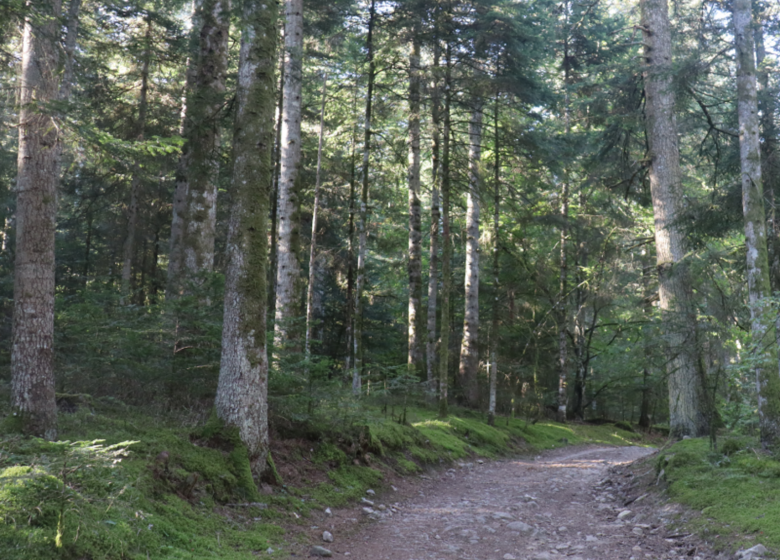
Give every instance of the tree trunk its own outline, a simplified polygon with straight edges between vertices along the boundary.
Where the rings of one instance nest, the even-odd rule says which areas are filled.
[[[357,107],[358,83],[356,79],[354,89],[352,113],[355,117],[351,142],[348,222],[347,283],[345,324],[346,328],[346,348],[345,371],[351,374],[352,368],[354,329],[354,316],[355,260],[355,215],[356,211],[355,204],[357,176],[357,156],[358,130]]]
[[[407,330],[408,346],[407,363],[409,372],[416,375],[422,371],[422,346],[421,342],[422,308],[422,268],[420,182],[420,38],[415,34],[410,58],[409,95],[409,122],[408,126],[409,140],[408,194],[409,216],[408,247],[408,270],[409,288],[408,311],[408,326]]]
[[[475,408],[479,406],[479,391],[478,380],[479,358],[478,338],[479,324],[479,242],[480,232],[479,228],[480,208],[479,196],[480,186],[480,168],[482,125],[482,100],[476,97],[472,102],[472,112],[469,127],[469,186],[466,215],[467,235],[466,241],[465,286],[465,303],[463,333],[460,353],[459,376],[464,392],[464,399],[468,406]]]
[[[452,288],[452,275],[451,270],[452,246],[450,228],[450,143],[451,109],[452,94],[451,89],[451,46],[447,43],[445,58],[444,103],[441,174],[442,208],[442,284],[440,299],[441,316],[438,366],[439,380],[438,397],[439,418],[446,418],[448,414],[449,354],[451,322],[450,299]]]
[[[499,275],[500,271],[499,248],[500,188],[500,160],[499,137],[499,94],[495,97],[494,116],[494,202],[493,225],[493,245],[492,249],[493,255],[493,302],[490,338],[490,358],[489,391],[488,423],[491,427],[495,425],[497,381],[497,360],[499,336],[499,300],[500,286]]]
[[[770,88],[769,72],[764,64],[766,56],[762,21],[755,24],[757,79],[759,88],[758,101],[762,139],[761,146],[761,162],[765,201],[770,206],[767,210],[767,247],[770,269],[770,284],[772,292],[778,291],[780,287],[780,242],[780,224],[777,223],[775,202],[777,193],[780,188],[780,146],[778,142],[778,132],[774,117],[777,106],[776,97],[777,93]]]
[[[14,275],[14,303],[11,364],[12,386],[12,411],[18,418],[20,428],[24,433],[52,440],[57,438],[57,415],[53,366],[54,303],[55,295],[55,230],[60,158],[62,147],[58,126],[53,117],[45,112],[45,105],[59,97],[59,69],[58,44],[61,4],[59,0],[47,2],[32,1],[24,24],[19,102],[20,110],[17,183],[16,240]]]
[[[74,61],[78,35],[80,9],[81,7],[81,0],[71,0],[68,11],[67,28],[64,45],[65,57],[63,73],[59,91],[59,99],[65,101],[69,101],[74,81]]]
[[[322,155],[324,139],[324,122],[326,103],[327,79],[327,73],[323,79],[319,134],[316,172],[312,218],[312,224],[309,263],[309,276],[307,290],[307,301],[305,347],[305,355],[308,360],[311,355],[311,342],[313,325],[315,320],[315,286],[317,279],[318,261],[317,246],[318,215],[320,203]]]
[[[441,100],[439,79],[440,49],[438,43],[434,47],[434,59],[433,63],[434,75],[432,87],[432,143],[431,147],[432,155],[432,182],[429,266],[427,315],[426,370],[427,389],[433,395],[436,388],[436,322],[438,287],[438,263],[440,215],[439,183],[440,177],[440,120]]]
[[[253,474],[260,476],[266,471],[268,452],[267,387],[268,362],[266,345],[267,268],[267,219],[272,173],[272,146],[274,139],[274,102],[277,4],[260,0],[245,0],[241,16],[243,27],[239,61],[233,145],[232,205],[228,233],[224,317],[220,371],[215,403],[218,416],[229,426],[234,426],[247,449]]]
[[[269,239],[268,294],[268,309],[276,310],[276,287],[278,252],[277,240],[278,236],[278,198],[281,167],[281,136],[284,96],[284,88],[286,51],[283,50],[280,57],[277,101],[275,123],[275,136],[273,156],[274,168],[271,195],[271,208],[270,212],[271,220],[269,231]],[[282,26],[282,41],[284,37],[284,26]]]
[[[567,336],[568,310],[566,305],[568,297],[567,290],[568,265],[567,260],[568,213],[569,209],[568,177],[565,177],[561,187],[561,205],[560,210],[562,222],[560,236],[560,254],[558,308],[558,358],[557,421],[565,423],[568,400],[567,393],[568,355]]]
[[[760,433],[761,441],[766,449],[776,445],[780,436],[780,380],[777,369],[778,354],[774,320],[771,309],[762,300],[771,295],[767,249],[760,149],[756,74],[754,58],[755,53],[752,26],[752,0],[734,0],[732,7],[737,59],[737,89],[743,211],[745,222],[745,237],[747,253],[747,281],[751,315],[751,329],[757,356],[756,376]]]
[[[198,284],[198,278],[213,269],[216,216],[217,178],[219,163],[219,129],[218,122],[224,99],[231,0],[200,0],[194,22],[199,24],[200,33],[192,52],[197,58],[194,68],[192,88],[187,97],[185,122],[183,130],[186,141],[177,172],[177,183],[174,204],[174,219],[172,224],[168,274],[168,297],[175,297],[185,292],[190,283]]]
[[[649,384],[650,376],[650,366],[652,359],[652,350],[649,338],[646,334],[643,337],[643,344],[645,363],[643,369],[643,380],[641,394],[640,415],[638,425],[644,429],[649,430],[651,424],[650,415],[650,403],[651,389]],[[642,258],[642,265],[643,305],[643,310],[646,318],[649,322],[652,316],[652,306],[653,297],[650,286],[651,265],[645,262],[645,258]]]
[[[303,46],[303,0],[285,0],[284,63],[284,87],[280,139],[280,168],[277,219],[277,265],[274,337],[274,351],[276,355],[295,339],[293,320],[298,314],[299,305],[298,290],[300,267],[297,254],[293,245],[299,204],[296,186],[301,157],[302,62]]]
[[[584,270],[588,267],[588,253],[584,235],[580,232],[580,238],[577,244],[575,267],[575,277],[576,287],[575,294],[574,337],[575,341],[574,348],[576,367],[573,396],[574,400],[573,411],[574,415],[584,421],[585,412],[584,408],[587,377],[587,370],[589,359],[589,351],[586,336],[586,318],[588,294]],[[585,191],[581,188],[579,195],[579,212],[581,216],[587,215]]]
[[[135,250],[136,229],[139,204],[138,200],[141,181],[141,169],[137,163],[133,165],[131,184],[130,202],[128,206],[127,214],[128,218],[126,236],[123,249],[123,264],[121,276],[121,294],[124,302],[130,301],[132,263]],[[139,110],[135,128],[135,139],[141,142],[144,138],[148,103],[148,83],[151,52],[151,40],[152,24],[150,18],[147,14],[147,25],[141,72],[141,86],[139,96]]]
[[[641,7],[645,47],[645,70],[646,124],[650,160],[650,183],[655,222],[655,234],[660,302],[668,347],[667,354],[670,415],[670,431],[673,436],[700,436],[708,433],[704,376],[701,363],[691,278],[685,258],[687,246],[683,231],[677,224],[682,210],[682,189],[676,121],[674,114],[674,95],[672,81],[672,52],[667,0],[641,0]]]
[[[361,199],[358,224],[358,250],[355,291],[353,346],[353,354],[352,363],[353,369],[352,388],[355,395],[360,394],[362,384],[363,354],[362,336],[363,332],[363,293],[365,285],[365,266],[368,230],[367,231],[371,134],[372,104],[375,75],[376,71],[375,67],[373,43],[373,34],[376,11],[376,0],[371,0],[366,42],[368,67],[368,78],[365,117],[364,142]]]

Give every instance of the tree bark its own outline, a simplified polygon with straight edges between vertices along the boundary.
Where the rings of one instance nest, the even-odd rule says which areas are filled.
[[[465,303],[463,333],[460,352],[459,377],[464,393],[464,399],[468,406],[475,408],[479,406],[479,389],[478,380],[479,358],[478,338],[479,324],[479,243],[480,231],[479,227],[480,211],[479,193],[481,180],[480,169],[482,126],[482,100],[476,97],[472,102],[469,130],[469,188],[467,200],[466,222],[467,226],[465,276]]]
[[[769,448],[777,444],[780,437],[780,380],[777,369],[778,354],[773,313],[762,300],[771,295],[762,178],[754,40],[752,28],[752,0],[735,0],[732,4],[737,66],[737,90],[743,211],[745,222],[745,237],[747,253],[747,283],[751,315],[751,329],[758,359],[755,372],[757,385],[760,438],[764,447]]]
[[[438,287],[438,264],[440,213],[439,181],[440,177],[440,126],[441,96],[438,72],[440,64],[440,50],[438,43],[434,46],[432,96],[432,108],[431,112],[432,124],[432,186],[429,267],[428,282],[426,360],[426,376],[428,391],[434,394],[436,387],[436,323]]]
[[[451,321],[450,296],[452,289],[452,275],[451,270],[452,248],[450,225],[450,149],[451,103],[452,99],[451,82],[452,50],[451,45],[447,44],[445,55],[444,103],[441,174],[442,208],[442,283],[440,298],[441,315],[440,320],[440,332],[438,370],[439,378],[438,399],[439,417],[445,419],[448,415],[449,354]]]
[[[354,395],[359,395],[362,387],[363,347],[362,337],[363,331],[363,293],[365,285],[365,266],[368,230],[367,230],[371,136],[373,91],[376,71],[374,57],[373,35],[376,12],[376,0],[371,0],[366,43],[367,50],[368,76],[365,119],[361,198],[358,225],[358,251],[356,273],[355,298],[354,310],[353,353],[352,364],[353,368],[352,387]]]
[[[168,274],[168,297],[175,297],[187,291],[189,283],[197,284],[200,276],[213,269],[216,216],[217,178],[219,163],[219,131],[218,120],[224,101],[231,5],[229,0],[199,0],[195,21],[201,25],[196,49],[197,61],[194,68],[193,85],[187,97],[185,123],[183,128],[186,144],[177,171],[177,184],[174,203],[174,219],[172,224]]]
[[[300,166],[301,154],[302,63],[303,47],[303,0],[285,0],[284,61],[284,87],[280,139],[280,172],[278,188],[277,232],[277,266],[274,334],[274,352],[278,353],[297,338],[293,322],[298,313],[299,305],[298,289],[300,270],[297,254],[293,245],[299,204],[296,187],[296,182]]]
[[[644,72],[646,105],[645,114],[650,160],[650,185],[653,204],[660,303],[667,343],[670,417],[670,431],[673,436],[700,436],[708,433],[708,422],[706,410],[706,397],[693,298],[692,282],[685,258],[688,248],[683,232],[677,224],[682,211],[682,189],[676,121],[674,114],[674,95],[672,81],[672,52],[667,0],[641,0],[641,8],[645,47],[645,65]]]
[[[128,206],[127,213],[128,218],[126,236],[123,248],[123,264],[121,276],[121,287],[120,292],[124,301],[128,301],[131,289],[131,277],[133,258],[135,247],[136,228],[139,205],[138,201],[141,182],[141,167],[135,163],[132,171],[130,201]],[[148,104],[148,83],[151,52],[151,40],[152,24],[149,14],[147,14],[147,25],[141,71],[141,86],[139,94],[139,110],[135,128],[135,138],[138,142],[144,140]]]
[[[568,177],[565,177],[561,187],[561,204],[560,208],[561,218],[559,275],[558,314],[558,359],[557,420],[565,423],[568,400],[567,389],[568,363],[567,328],[568,322],[568,311],[567,307],[568,291],[567,283],[568,275],[567,248],[569,201],[569,192]]]
[[[499,297],[500,289],[499,230],[500,208],[500,172],[499,123],[499,95],[497,94],[495,100],[493,120],[494,132],[494,202],[493,225],[493,245],[492,249],[493,255],[493,303],[490,336],[490,357],[489,390],[488,423],[491,427],[495,425],[497,381],[497,373],[498,369],[497,360],[499,336]]]
[[[319,258],[317,251],[318,219],[321,191],[321,178],[322,156],[324,140],[324,122],[326,103],[327,73],[323,77],[319,138],[318,143],[317,162],[312,219],[312,224],[309,263],[309,276],[307,290],[307,300],[305,346],[305,355],[308,360],[311,355],[311,347],[312,331],[315,319],[315,286],[317,279],[318,262]]]
[[[16,416],[24,433],[52,440],[57,438],[57,417],[53,365],[54,304],[55,294],[55,227],[61,150],[62,146],[58,125],[45,106],[59,97],[59,69],[58,44],[61,4],[59,0],[49,2],[32,1],[24,24],[20,89],[20,111],[17,179],[16,238],[14,277],[14,304],[11,358],[12,392],[12,412]]]
[[[408,123],[409,143],[408,188],[409,221],[408,242],[408,271],[409,287],[407,335],[408,341],[407,363],[409,372],[416,375],[422,371],[422,345],[421,341],[422,323],[422,266],[420,184],[420,40],[415,34],[410,57],[409,96],[409,119]]]
[[[277,4],[260,0],[244,0],[241,18],[243,27],[240,52],[233,146],[232,204],[227,245],[227,263],[221,364],[215,404],[218,416],[229,426],[236,427],[248,453],[253,473],[259,477],[266,471],[268,452],[267,388],[268,365],[266,343],[267,269],[267,220],[272,173],[272,146],[274,139],[274,102]]]

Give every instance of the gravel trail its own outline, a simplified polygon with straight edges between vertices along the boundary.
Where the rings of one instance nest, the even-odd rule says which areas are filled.
[[[669,519],[681,510],[652,496],[643,496],[653,475],[648,471],[643,480],[621,467],[653,453],[653,449],[634,447],[570,447],[544,453],[536,458],[463,463],[431,477],[422,477],[380,497],[368,496],[375,504],[364,504],[365,510],[341,510],[311,529],[313,542],[326,529],[335,535],[334,543],[316,543],[328,547],[333,556],[358,560],[596,560],[627,560],[662,559],[709,560],[717,557],[692,535],[676,534],[669,526]]]

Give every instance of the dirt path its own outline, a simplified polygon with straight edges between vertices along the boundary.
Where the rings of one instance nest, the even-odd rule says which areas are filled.
[[[633,447],[581,447],[555,450],[532,459],[463,463],[432,478],[415,481],[380,497],[366,496],[376,503],[368,510],[345,510],[323,518],[321,525],[312,527],[312,539],[332,550],[333,556],[361,560],[550,560],[569,558],[573,560],[627,560],[662,559],[709,560],[717,557],[693,537],[675,534],[667,525],[675,510],[644,496],[636,501],[646,484],[630,484],[635,475],[613,469],[653,453],[652,449]],[[322,530],[332,531],[335,541],[329,544],[321,541]],[[634,501],[626,506],[633,492]]]

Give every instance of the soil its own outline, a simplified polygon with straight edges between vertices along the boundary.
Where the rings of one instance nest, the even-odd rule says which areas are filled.
[[[655,479],[651,462],[636,462],[654,453],[653,449],[634,447],[589,447],[562,448],[531,458],[458,463],[449,469],[427,475],[392,480],[393,488],[379,496],[365,496],[375,504],[313,515],[302,543],[293,546],[291,556],[311,556],[313,546],[327,547],[335,557],[359,560],[667,560],[707,560],[721,558],[695,536],[674,529],[674,521],[683,512],[681,507],[666,503],[651,487]],[[323,530],[334,535],[334,543],[322,542]]]

